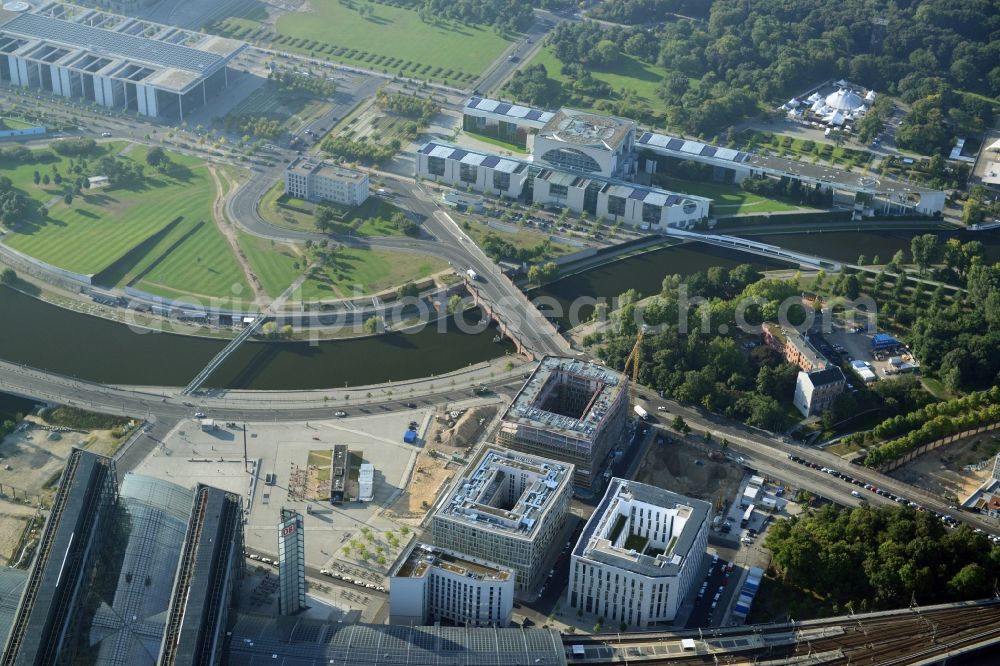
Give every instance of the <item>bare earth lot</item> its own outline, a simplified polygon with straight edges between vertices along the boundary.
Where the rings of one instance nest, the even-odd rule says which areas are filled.
[[[440,411],[434,413],[426,434],[426,440],[418,455],[410,481],[401,496],[389,509],[396,518],[420,519],[433,504],[443,486],[451,480],[456,472],[462,468],[462,464],[453,459],[453,454],[465,458],[482,435],[496,414],[497,406],[478,406],[467,410],[456,419],[452,419],[448,412]]]
[[[941,495],[953,496],[963,500],[973,493],[989,478],[991,465],[984,466],[982,470],[967,469],[967,466],[974,466],[981,462],[987,461],[1000,450],[1000,436],[980,435],[930,452],[891,472],[890,476]]]
[[[737,494],[743,473],[741,466],[730,461],[716,462],[708,458],[708,449],[704,444],[675,438],[673,442],[661,444],[651,443],[637,473],[636,480],[684,495],[711,502],[716,509],[723,507]]]

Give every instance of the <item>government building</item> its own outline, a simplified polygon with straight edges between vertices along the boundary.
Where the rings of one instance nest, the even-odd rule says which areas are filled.
[[[494,563],[515,572],[515,594],[528,597],[536,591],[541,582],[562,531],[571,494],[572,465],[536,456],[488,447],[469,466],[466,474],[457,479],[438,510],[433,515],[431,525],[434,545],[476,560]]]
[[[653,230],[669,227],[688,228],[708,217],[710,200],[687,194],[680,194],[637,183],[657,183],[658,174],[668,173],[681,162],[701,164],[709,180],[736,185],[746,178],[790,181],[831,194],[834,202],[852,210],[856,218],[884,215],[938,215],[944,210],[945,192],[883,177],[869,176],[825,165],[717,145],[651,131],[640,131],[632,120],[566,108],[548,111],[477,96],[466,99],[463,110],[463,130],[496,138],[527,150],[531,155],[522,159],[487,154],[433,142],[418,151],[417,174],[434,181],[497,196],[506,196],[541,205],[564,207],[572,211]],[[837,93],[826,98],[826,104],[854,109],[848,113],[857,113],[861,102],[853,93]],[[543,180],[555,181],[556,188],[536,185]]]
[[[513,606],[515,573],[509,568],[418,542],[390,576],[389,596],[391,624],[426,625],[442,622],[458,626],[482,627],[486,626],[505,627],[510,623]]]
[[[182,122],[187,115],[229,86],[228,63],[247,46],[243,42],[154,23],[67,3],[43,3],[33,9],[28,2],[7,2],[0,11],[0,81],[69,98],[86,100],[107,107],[133,111],[142,115]]]
[[[568,357],[545,356],[518,392],[502,416],[495,440],[498,445],[511,449],[571,463],[575,469],[574,486],[591,489],[600,481],[600,470],[608,461],[614,446],[624,442],[627,417],[627,378],[605,366]]]
[[[613,626],[624,624],[634,628],[644,628],[656,623],[673,621],[680,605],[699,577],[699,569],[706,549],[711,505],[704,501],[688,498],[660,488],[614,477],[601,502],[586,524],[571,556],[568,592],[570,606]]]
[[[369,197],[369,178],[367,173],[344,168],[330,163],[303,156],[299,156],[289,164],[285,171],[285,182],[286,192],[289,196],[313,202],[326,201],[349,207],[359,206]]]

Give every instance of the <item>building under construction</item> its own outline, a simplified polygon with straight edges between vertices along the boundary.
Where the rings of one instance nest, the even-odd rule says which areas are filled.
[[[243,566],[241,498],[204,485],[192,490],[155,478],[128,474],[118,490],[113,459],[74,449],[64,471],[13,618],[4,648],[2,664],[98,663],[103,665],[210,664],[218,662],[234,588]]]
[[[507,448],[571,463],[575,466],[574,485],[590,489],[598,482],[601,469],[613,448],[624,440],[628,405],[627,378],[604,366],[567,357],[545,356],[521,388],[503,415],[495,442]]]

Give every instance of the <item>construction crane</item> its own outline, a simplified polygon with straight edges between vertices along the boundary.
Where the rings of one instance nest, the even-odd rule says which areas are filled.
[[[642,327],[638,332],[635,343],[624,365],[623,374],[628,375],[631,364],[631,381],[629,387],[629,413],[633,412],[636,405],[639,367],[640,363],[640,349],[646,328]]]

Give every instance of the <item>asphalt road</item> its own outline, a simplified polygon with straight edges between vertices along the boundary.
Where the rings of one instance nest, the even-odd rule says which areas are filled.
[[[795,455],[837,470],[862,481],[917,503],[930,510],[945,514],[992,534],[1000,534],[1000,527],[978,515],[951,510],[949,503],[926,491],[873,470],[852,464],[840,457],[822,450],[794,443],[784,437],[727,420],[720,416],[655,397],[650,394],[650,399],[643,402],[647,410],[663,423],[668,423],[676,415],[681,415],[689,426],[697,432],[710,431],[716,444],[726,438],[733,457],[749,468],[761,471],[845,506],[857,506],[863,501],[876,506],[894,504],[891,500],[859,487],[835,476],[792,461],[788,456]],[[851,496],[852,490],[862,493],[861,499]],[[659,406],[667,407],[668,413],[657,412]]]

